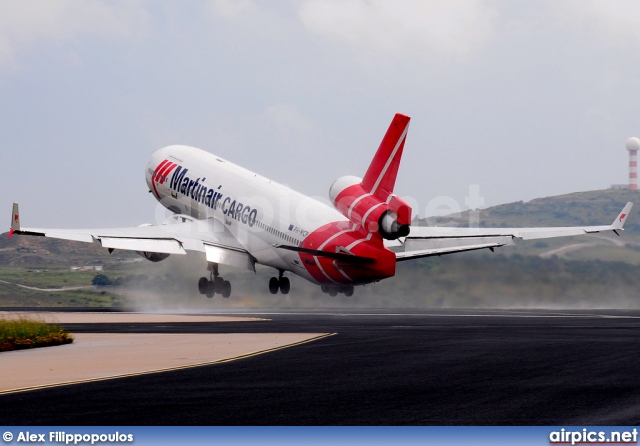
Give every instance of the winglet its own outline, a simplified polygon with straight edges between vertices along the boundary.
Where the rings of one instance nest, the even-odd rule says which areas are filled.
[[[18,203],[14,202],[13,204],[12,215],[10,231],[9,230],[8,239],[12,236],[14,232],[19,231],[20,231],[20,223],[19,214]]]
[[[623,226],[625,222],[627,217],[633,206],[633,202],[628,202],[624,207],[623,209],[611,225],[614,231],[619,230],[623,230]]]

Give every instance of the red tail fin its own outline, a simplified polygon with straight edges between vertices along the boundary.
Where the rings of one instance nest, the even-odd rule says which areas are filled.
[[[361,183],[365,190],[378,197],[385,200],[393,191],[406,138],[410,117],[402,114],[396,114],[389,127]]]

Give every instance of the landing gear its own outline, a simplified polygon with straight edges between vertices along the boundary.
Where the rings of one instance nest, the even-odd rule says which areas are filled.
[[[279,289],[279,282],[278,278],[275,277],[271,277],[269,281],[269,290],[271,294],[277,294]]]
[[[198,282],[198,289],[201,295],[206,293],[209,280],[205,277],[201,277]]]
[[[283,294],[288,294],[290,290],[290,280],[286,277],[283,276],[285,270],[279,270],[279,278],[273,277],[269,280],[269,290],[271,294],[277,294],[279,290]]]
[[[337,296],[338,293],[342,293],[346,296],[349,297],[353,296],[354,290],[354,286],[333,287],[322,285],[321,288],[323,293],[326,293],[333,297]]]
[[[283,276],[280,280],[280,292],[285,295],[289,293],[290,289],[290,282],[289,278]]]
[[[218,263],[211,263],[208,268],[210,271],[210,280],[205,277],[201,277],[198,282],[198,289],[200,293],[205,295],[209,298],[212,298],[216,293],[221,294],[223,298],[228,298],[231,293],[231,285],[229,281],[225,280],[219,276],[218,267]]]

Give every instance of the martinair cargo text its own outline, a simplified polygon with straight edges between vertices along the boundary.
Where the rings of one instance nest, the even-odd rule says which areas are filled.
[[[150,261],[158,262],[173,254],[184,254],[188,251],[199,251],[205,254],[209,275],[198,280],[199,292],[210,297],[217,293],[227,298],[231,293],[231,284],[220,276],[219,264],[254,270],[257,263],[274,268],[279,274],[268,283],[270,292],[288,294],[291,284],[285,273],[293,273],[321,286],[325,293],[352,295],[355,287],[394,276],[397,262],[415,258],[482,249],[492,249],[514,243],[514,239],[535,239],[621,230],[632,206],[629,202],[611,225],[578,227],[534,228],[467,228],[411,227],[412,211],[409,205],[393,192],[406,139],[410,117],[396,113],[363,179],[347,175],[334,181],[329,190],[331,207],[200,149],[181,145],[164,147],[153,154],[147,166],[146,181],[153,196],[175,215],[162,225],[144,225],[133,228],[76,230],[21,228],[18,205],[14,203],[9,238],[12,234],[33,235],[101,244],[110,251],[117,249],[137,251]]]

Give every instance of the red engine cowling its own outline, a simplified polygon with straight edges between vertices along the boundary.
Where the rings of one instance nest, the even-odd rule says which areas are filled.
[[[381,191],[374,195],[367,191],[362,184],[362,179],[352,176],[346,176],[338,179],[332,184],[329,193],[330,198],[335,208],[351,221],[361,226],[370,232],[379,232],[382,237],[388,240],[393,240],[409,235],[412,210],[408,204],[397,196]]]

